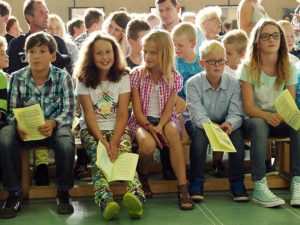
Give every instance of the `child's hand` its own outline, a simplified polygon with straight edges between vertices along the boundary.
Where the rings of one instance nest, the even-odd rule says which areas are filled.
[[[148,130],[151,134],[155,140],[157,145],[161,150],[163,147],[158,137],[158,135],[156,127],[154,127],[151,123],[148,127]]]
[[[28,135],[27,131],[24,130],[20,128],[18,124],[17,125],[17,130],[20,137],[24,142],[26,140]]]
[[[112,138],[111,141],[109,143],[109,155],[110,159],[112,162],[116,160],[118,157],[119,148],[119,144],[118,142],[113,140]]]
[[[266,117],[265,118],[265,119],[271,126],[276,127],[280,125],[280,124],[283,120],[281,116],[277,113],[268,113]]]
[[[169,146],[167,140],[165,136],[161,125],[159,123],[156,128],[156,131],[158,135],[158,137],[162,145],[164,144],[168,146]]]
[[[226,135],[230,135],[232,132],[232,127],[230,123],[226,122],[224,122],[224,123],[220,125],[220,128],[226,133],[228,134]]]
[[[50,137],[52,135],[53,131],[56,126],[56,121],[54,120],[47,120],[44,122],[46,123],[40,126],[39,127],[38,129],[41,134],[47,137]]]

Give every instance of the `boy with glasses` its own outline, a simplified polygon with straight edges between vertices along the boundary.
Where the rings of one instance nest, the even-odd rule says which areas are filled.
[[[203,200],[204,171],[207,147],[209,143],[208,139],[203,128],[203,123],[212,122],[216,124],[228,134],[237,152],[229,154],[229,167],[228,172],[230,184],[230,191],[234,201],[248,201],[248,196],[244,184],[243,166],[244,154],[244,140],[241,128],[243,117],[240,83],[237,79],[227,73],[223,73],[226,61],[225,48],[216,40],[205,42],[200,49],[201,58],[199,63],[203,67],[205,71],[198,74],[189,79],[187,83],[187,106],[191,120],[186,122],[185,127],[192,140],[190,151],[190,196],[195,201]]]

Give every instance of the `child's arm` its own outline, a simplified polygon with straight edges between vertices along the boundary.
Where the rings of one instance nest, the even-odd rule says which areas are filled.
[[[251,117],[255,117],[265,119],[271,126],[275,127],[279,125],[282,121],[282,120],[281,116],[277,113],[275,113],[264,111],[257,107],[254,103],[254,97],[252,84],[245,81],[241,81],[242,93],[243,108],[245,113],[249,116]]]
[[[202,102],[202,96],[201,85],[200,78],[197,74],[187,82],[187,107],[191,117],[191,120],[195,126],[200,127],[198,128],[203,128],[202,122],[210,122],[210,119]]]
[[[63,92],[62,101],[62,109],[60,113],[57,117],[53,118],[49,118],[56,121],[56,126],[59,127],[66,125],[67,125],[71,126],[73,122],[75,113],[75,100],[73,84],[71,76],[68,73],[62,83],[62,94]],[[66,75],[64,74],[57,74],[60,75]]]
[[[109,143],[110,147],[110,156],[111,160],[114,160],[118,158],[118,154],[120,141],[121,138],[124,133],[127,123],[128,119],[128,109],[130,98],[130,92],[128,92],[119,95],[118,106],[118,111],[116,123],[114,130],[114,133]]]
[[[233,131],[234,131],[240,127],[241,127],[243,119],[243,110],[242,106],[241,93],[240,82],[236,82],[236,83],[233,88],[234,88],[234,91],[232,95],[229,103],[228,114],[225,121],[226,122],[231,126],[228,131],[227,134],[230,134],[232,130]],[[225,123],[225,127],[226,129],[226,125]]]
[[[251,22],[253,11],[253,7],[251,2],[249,1],[244,1],[244,2],[241,8],[240,7],[239,18],[239,28],[245,31],[249,34],[251,31],[253,27],[253,24]]]
[[[296,85],[286,85],[285,88],[286,89],[289,91],[294,100],[295,100],[296,93],[295,86]]]
[[[143,127],[148,130],[155,140],[157,144],[161,149],[162,147],[162,145],[157,135],[156,128],[148,121],[146,117],[142,111],[142,109],[140,97],[139,90],[133,87],[132,87],[131,91],[132,97],[132,101],[133,111],[136,119],[139,123]]]
[[[97,124],[95,113],[93,109],[92,101],[90,95],[83,95],[79,94],[78,97],[79,101],[85,116],[85,122],[90,133],[105,146],[107,151],[109,152],[109,145],[103,137],[103,135]]]
[[[173,108],[174,108],[177,96],[177,92],[173,90],[170,95],[165,106],[163,111],[158,125],[157,126],[157,132],[160,133],[167,122],[170,121],[171,116],[172,114]]]

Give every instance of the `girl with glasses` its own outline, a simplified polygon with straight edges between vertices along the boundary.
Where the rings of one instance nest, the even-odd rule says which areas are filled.
[[[300,205],[300,131],[295,131],[283,121],[282,117],[277,113],[274,107],[275,100],[281,92],[287,89],[295,99],[295,85],[297,82],[297,75],[295,66],[289,60],[287,44],[281,28],[275,21],[267,19],[268,20],[262,20],[255,26],[250,39],[246,59],[241,68],[240,73],[242,89],[243,108],[248,117],[244,122],[244,126],[245,134],[251,139],[251,145],[250,149],[251,155],[252,168],[251,173],[254,186],[252,201],[265,207],[273,207],[285,204],[285,201],[271,192],[268,187],[265,175],[266,169],[265,162],[268,135],[272,136],[279,137],[287,133],[291,140],[292,173],[292,181],[291,185],[292,191],[290,205]]]

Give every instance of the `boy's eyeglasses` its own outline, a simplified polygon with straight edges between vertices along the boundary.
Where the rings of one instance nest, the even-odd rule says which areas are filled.
[[[203,61],[206,63],[210,65],[216,65],[216,64],[220,65],[224,65],[226,62],[226,60],[224,59],[221,59],[217,60],[209,60]]]
[[[272,36],[274,40],[278,40],[280,39],[282,34],[278,32],[275,32],[271,34],[267,33],[264,33],[260,35],[259,36],[260,39],[264,41],[268,41]]]

